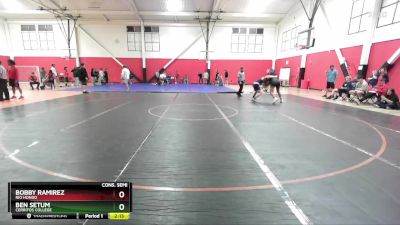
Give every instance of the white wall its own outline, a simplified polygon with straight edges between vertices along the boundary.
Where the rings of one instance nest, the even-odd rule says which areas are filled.
[[[232,27],[216,27],[213,34],[211,42],[210,50],[215,52],[211,55],[213,59],[273,59],[275,52],[275,28],[271,27],[259,26],[264,28],[263,49],[263,53],[231,53],[231,39]],[[257,28],[257,26],[239,26],[242,27],[253,27]]]
[[[367,26],[368,30],[366,31],[354,34],[348,34],[349,24],[351,15],[352,3],[354,1],[349,0],[345,1],[341,0],[323,0],[324,7],[333,30],[330,30],[327,22],[323,14],[321,9],[319,9],[316,15],[314,23],[315,30],[314,36],[316,39],[315,47],[308,50],[308,53],[328,50],[332,50],[335,45],[339,47],[348,47],[361,45],[370,38],[368,31],[371,27],[372,19],[372,13],[367,18]],[[277,58],[293,56],[302,54],[305,51],[293,50],[282,52],[281,49],[283,32],[284,32],[298,25],[304,30],[308,28],[308,20],[299,2],[278,25],[279,33],[278,41]],[[400,23],[391,25],[375,29],[376,30],[373,37],[373,42],[378,42],[396,39],[400,39]],[[366,0],[366,5],[365,10],[372,12],[374,7],[375,0]]]
[[[5,24],[3,20],[0,20],[0,55],[8,55],[8,48],[6,36],[5,28]]]
[[[19,23],[11,22],[6,22],[8,23],[12,44],[13,52],[15,56],[47,56],[64,57],[68,55],[67,47],[67,43],[65,38],[58,24],[54,21],[32,21],[30,22],[23,22],[25,23],[17,22]],[[22,39],[21,28],[21,24],[36,24],[34,25],[43,24],[49,24],[53,25],[53,29],[55,42],[55,50],[25,50]],[[71,42],[71,48],[76,50],[75,43],[75,38]],[[73,51],[73,55],[76,55],[75,51]]]
[[[62,32],[55,21],[37,21],[27,22],[16,21],[9,22],[10,32],[12,37],[14,52],[15,56],[59,56],[63,57],[67,55],[67,50],[62,50],[67,48],[66,42]],[[96,41],[106,48],[114,57],[129,58],[141,58],[141,51],[128,51],[126,26],[131,25],[136,26],[140,24],[115,23],[100,22],[98,23],[85,23],[80,25],[91,37],[84,32],[78,29],[79,34],[80,54],[81,57],[110,57],[110,54],[97,44]],[[211,55],[211,59],[272,59],[275,54],[275,27],[266,25],[256,25],[252,24],[246,25],[240,24],[240,27],[264,27],[263,53],[231,53],[231,36],[233,24],[228,25],[220,24],[215,27],[211,38],[210,47],[210,51],[214,51]],[[174,58],[190,45],[202,32],[198,24],[163,24],[159,25],[160,43],[160,52],[146,52],[146,58]],[[20,28],[21,24],[53,24],[56,46],[56,50],[24,50]],[[187,59],[197,59],[203,55],[205,50],[205,42],[202,35],[180,58]],[[75,35],[71,41],[73,49],[75,49]],[[148,24],[152,26],[158,24]],[[75,51],[73,51],[73,56],[75,56]]]
[[[275,29],[270,27],[264,27],[264,32],[263,53],[231,53],[231,38],[232,26],[219,26],[217,25],[213,32],[210,43],[211,59],[270,59],[274,56],[275,42],[274,44]],[[146,58],[173,58],[177,56],[193,42],[202,32],[199,26],[190,24],[182,26],[170,24],[172,25],[159,25],[160,45],[160,52],[146,52]],[[107,48],[115,57],[141,57],[141,51],[127,51],[127,41],[126,24],[111,24],[83,24],[82,27],[103,46]],[[108,56],[106,52],[99,48],[98,45],[85,34],[80,34],[81,54],[82,57],[100,57]],[[197,59],[201,56],[201,52],[205,50],[205,44],[204,37],[202,36],[179,58],[188,59]],[[250,25],[249,26],[241,25],[241,27],[255,27]]]

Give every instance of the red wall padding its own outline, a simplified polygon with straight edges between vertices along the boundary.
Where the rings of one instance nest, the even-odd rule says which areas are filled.
[[[57,72],[59,73],[63,71],[64,66],[67,66],[69,71],[70,71],[75,67],[76,63],[76,62],[75,58],[68,59],[61,57],[15,57],[15,61],[17,66],[35,66],[44,67],[47,73],[49,71],[52,64],[56,65]],[[30,74],[20,74],[20,79],[25,81],[30,78],[29,77]]]
[[[211,63],[211,80],[215,79],[215,75],[217,68],[222,74],[226,68],[230,74],[230,83],[237,83],[237,73],[242,65],[245,69],[247,82],[251,83],[265,74],[266,70],[272,67],[272,60],[213,60]],[[185,74],[189,75],[190,83],[198,83],[198,73],[202,73],[207,69],[207,65],[204,60],[190,59],[176,59],[167,69],[167,74],[174,74],[179,73],[181,80]],[[75,65],[75,59],[68,59],[57,57],[16,57],[16,64],[22,66],[33,65],[46,68],[47,72],[53,63],[56,64],[57,71],[62,71],[64,66],[67,66],[70,71]],[[120,82],[121,66],[115,62],[112,58],[100,57],[81,57],[81,62],[85,64],[89,74],[92,67],[93,68],[108,68],[110,82]],[[154,75],[156,71],[160,70],[170,59],[146,59],[147,69],[147,79],[150,79]],[[142,62],[140,58],[117,58],[125,65],[126,65],[141,79],[143,78],[142,71]]]
[[[189,75],[189,81],[192,83],[198,83],[198,73],[202,73],[207,70],[207,65],[204,60],[190,59],[176,59],[172,64],[167,67],[166,73],[169,74],[175,74],[173,75],[179,74],[179,79],[183,79],[185,75]],[[147,74],[148,80],[155,75],[156,71],[158,71],[170,61],[170,59],[147,59]]]
[[[215,79],[215,75],[217,68],[221,74],[226,68],[230,74],[230,83],[237,83],[237,73],[242,65],[245,70],[247,83],[251,83],[265,74],[266,70],[272,67],[272,60],[212,60],[211,65],[211,80]],[[310,88],[321,89],[325,88],[326,82],[325,72],[332,63],[339,72],[338,85],[340,85],[344,80],[335,51],[331,50],[307,55],[305,80],[310,79]],[[191,83],[198,83],[198,73],[203,72],[207,69],[207,65],[204,60],[190,59],[177,59],[167,68],[167,73],[172,74],[179,73],[181,80],[185,74],[189,75]],[[368,74],[377,69],[400,47],[400,39],[377,43],[372,44],[369,62]],[[60,57],[15,57],[17,65],[34,66],[45,67],[48,71],[52,63],[56,64],[57,70],[62,71],[65,65],[71,70],[75,65],[75,58],[67,59]],[[81,61],[85,63],[89,73],[92,68],[108,68],[110,82],[120,82],[120,77],[121,67],[112,58],[106,57],[82,57]],[[277,59],[275,67],[278,74],[281,67],[291,67],[291,77],[289,82],[291,86],[296,86],[301,60],[300,56]],[[361,46],[340,49],[346,59],[353,77],[357,72],[362,50]],[[156,71],[163,67],[170,59],[147,59],[147,79],[149,79],[154,75]],[[138,77],[142,79],[142,63],[140,58],[119,58],[120,61],[128,66]],[[390,86],[395,88],[400,93],[400,60],[398,60],[390,72]],[[0,55],[0,59],[5,67],[8,57]]]
[[[230,83],[237,83],[237,75],[240,67],[244,67],[244,69],[246,76],[246,83],[250,84],[261,77],[265,75],[268,69],[272,68],[272,60],[213,60],[211,66],[211,79],[214,80],[216,71],[218,69],[220,73],[224,73],[224,70],[227,69],[229,73],[229,79]]]
[[[1,61],[3,66],[6,68],[7,68],[7,60],[10,58],[8,56],[4,56],[0,55],[0,61]]]
[[[392,55],[400,46],[400,39],[376,43],[375,42],[372,46],[370,54],[371,56],[369,59],[368,76],[375,70],[379,69]],[[398,59],[392,68],[389,72],[389,77],[390,79],[389,86],[395,88],[396,93],[400,93],[400,59]]]
[[[280,74],[279,73],[280,69],[285,67],[289,67],[291,68],[290,72],[289,85],[292,86],[297,86],[299,72],[301,64],[301,56],[293,56],[295,57],[290,57],[281,59],[277,59],[275,63],[275,67],[276,73]]]
[[[121,80],[121,73],[122,67],[115,61],[111,58],[101,57],[81,57],[80,59],[81,63],[85,63],[90,79],[91,81],[90,73],[92,68],[95,68],[99,70],[101,68],[105,69],[106,67],[108,70],[109,82],[120,82]],[[141,80],[142,78],[142,63],[140,58],[118,58],[119,61],[130,68],[134,74],[136,74]]]
[[[344,79],[343,73],[341,71],[339,61],[337,56],[334,50],[330,50],[332,51],[328,51],[310,54],[307,55],[306,63],[306,67],[305,80],[310,80],[310,88],[319,89],[324,89],[326,86],[326,73],[332,63],[338,71],[339,75],[336,85],[340,85],[343,83]],[[350,68],[350,73],[353,79],[357,71],[361,56],[362,46],[353,47],[341,49],[342,54],[346,59]]]
[[[246,79],[247,83],[251,83],[260,77],[265,75],[266,70],[272,67],[272,60],[211,60],[211,80],[215,79],[216,70],[218,69],[220,73],[224,73],[224,70],[227,69],[230,75],[230,83],[237,83],[237,74],[241,66],[243,66],[246,74]],[[207,70],[207,66],[206,61],[202,60],[192,59],[177,59],[167,68],[166,72],[169,74],[175,74],[178,72],[180,76],[180,79],[183,79],[184,75],[189,75],[190,83],[198,83],[198,73],[202,73]],[[152,77],[155,73],[167,63],[168,63],[169,59],[147,59],[147,73],[148,78]]]

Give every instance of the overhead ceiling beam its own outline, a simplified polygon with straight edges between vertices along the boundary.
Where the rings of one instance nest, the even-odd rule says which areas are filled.
[[[50,13],[47,11],[51,9],[52,8],[44,4],[40,1],[35,0],[31,0],[31,2],[38,6],[38,7],[43,9],[47,12]],[[63,16],[63,13],[61,13],[56,10],[51,10],[53,14],[60,15],[58,16]]]
[[[139,16],[161,16],[184,17],[191,17],[202,16],[204,13],[204,16],[208,15],[207,13],[187,12],[178,12],[156,11],[141,11],[133,14]],[[90,15],[132,15],[132,11],[127,11],[105,10],[67,10],[63,12],[65,13],[75,15]],[[238,18],[242,17],[249,18],[282,18],[287,14],[277,13],[260,13],[256,14],[246,13],[223,13],[224,17],[229,18]],[[47,13],[45,11],[33,10],[0,10],[0,14],[24,14],[26,18],[26,16],[30,15],[45,14]]]
[[[136,4],[135,0],[127,0],[129,5],[130,5],[131,9],[130,11],[132,14],[132,11],[134,15],[137,16],[138,19],[142,21],[143,19],[141,15],[140,16],[139,11]]]
[[[60,5],[53,0],[50,0],[51,3],[59,9],[62,9],[61,5]]]
[[[209,14],[205,12],[204,13],[192,12],[168,12],[148,11],[140,11],[139,14],[143,16],[168,16],[187,17],[191,17],[202,16],[202,15],[206,16]],[[260,13],[256,14],[252,13],[223,13],[224,18],[225,17],[232,18],[240,17],[253,18],[281,18],[285,16],[286,16],[286,14],[278,13]]]
[[[108,22],[111,20],[104,14],[103,15],[104,19]]]

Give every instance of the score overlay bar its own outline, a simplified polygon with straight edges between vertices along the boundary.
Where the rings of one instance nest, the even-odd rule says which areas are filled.
[[[8,209],[14,219],[108,219],[114,219],[118,218],[122,219],[129,218],[129,214],[132,210],[132,183],[126,182],[10,182],[8,186],[9,202]]]

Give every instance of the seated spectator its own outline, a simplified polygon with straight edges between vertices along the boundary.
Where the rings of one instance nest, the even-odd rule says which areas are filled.
[[[350,96],[350,100],[354,100],[358,106],[360,104],[360,100],[359,99],[363,97],[367,93],[369,88],[368,84],[363,77],[358,77],[357,80],[357,82],[354,90],[350,90],[349,92]]]
[[[382,95],[380,101],[376,102],[378,103],[374,105],[376,107],[388,109],[398,109],[400,108],[399,104],[399,99],[393,88],[389,88],[386,93]]]
[[[369,77],[368,78],[368,83],[371,87],[375,87],[373,86],[377,85],[379,76],[379,73],[377,71],[373,71],[371,76]]]
[[[40,81],[39,83],[38,78],[36,74],[34,73],[36,72],[32,72],[29,79],[29,83],[33,91],[34,89],[33,85],[37,85],[36,89],[39,90]]]
[[[218,86],[224,86],[223,76],[222,78],[221,74],[218,73],[217,78],[216,76],[216,80],[215,83],[216,81],[215,85]]]
[[[331,99],[336,100],[340,97],[343,99],[348,98],[349,96],[349,92],[350,90],[354,90],[355,86],[355,82],[351,80],[351,76],[346,76],[345,79],[345,81],[340,88],[337,88],[332,91],[330,96],[327,97],[327,99]]]
[[[371,87],[375,87],[378,83],[379,78],[387,80],[386,81],[387,84],[389,82],[389,78],[388,74],[387,69],[385,66],[377,71],[373,71],[372,75],[368,78],[368,83]]]
[[[167,81],[167,76],[164,70],[160,73],[159,78],[159,85],[163,85],[167,83],[166,79]]]
[[[383,76],[380,80],[379,84],[375,86],[372,90],[368,91],[365,96],[360,99],[360,102],[364,102],[366,100],[373,98],[377,98],[378,102],[379,101],[381,96],[386,93],[389,88],[387,84],[387,78]]]

